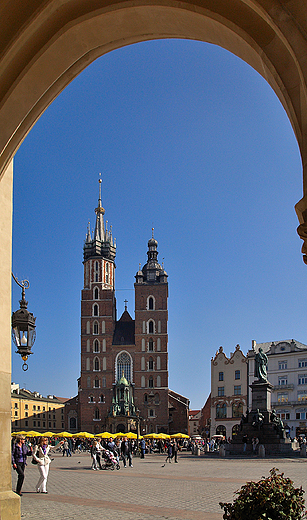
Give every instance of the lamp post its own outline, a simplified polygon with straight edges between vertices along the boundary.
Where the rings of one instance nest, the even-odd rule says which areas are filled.
[[[20,354],[24,362],[22,368],[25,372],[28,368],[27,362],[28,356],[32,354],[31,349],[34,344],[36,337],[35,324],[36,318],[28,311],[27,307],[28,303],[25,298],[25,289],[29,288],[30,284],[28,280],[23,280],[19,282],[12,272],[12,276],[17,285],[22,288],[22,297],[20,301],[20,309],[12,313],[12,339],[17,348],[16,353]]]

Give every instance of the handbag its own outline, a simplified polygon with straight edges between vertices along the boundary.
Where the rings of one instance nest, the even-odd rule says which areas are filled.
[[[35,465],[39,464],[37,463],[39,462],[35,459],[34,458],[33,456],[31,462],[31,463]]]

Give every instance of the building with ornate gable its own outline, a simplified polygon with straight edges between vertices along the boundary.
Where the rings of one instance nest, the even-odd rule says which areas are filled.
[[[247,358],[241,350],[239,345],[237,345],[234,353],[230,353],[229,359],[225,354],[222,347],[217,351],[215,357],[211,359],[211,419],[210,436],[217,434],[232,438],[238,430],[242,414],[246,412],[248,404],[247,377],[248,362]]]

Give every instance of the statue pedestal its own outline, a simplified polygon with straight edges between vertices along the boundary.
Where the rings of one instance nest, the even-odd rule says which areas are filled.
[[[279,430],[277,425],[272,421],[271,396],[273,385],[267,381],[258,381],[253,382],[250,386],[252,393],[252,405],[251,410],[245,419],[241,424],[241,431],[232,439],[232,443],[225,448],[229,454],[248,453],[254,454],[260,457],[267,455],[288,455],[292,453],[291,440],[286,438],[284,430]],[[259,446],[258,451],[253,452],[252,443],[252,438],[258,438],[259,442]],[[244,438],[248,437],[246,451],[244,451]],[[261,416],[261,422],[259,419]]]
[[[269,414],[271,411],[271,396],[273,385],[267,381],[254,381],[250,386],[252,393],[252,408],[250,416],[258,410],[265,416],[265,422],[269,422]]]

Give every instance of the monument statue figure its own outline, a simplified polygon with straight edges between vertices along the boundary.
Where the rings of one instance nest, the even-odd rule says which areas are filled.
[[[268,358],[266,354],[264,353],[262,348],[260,347],[258,351],[255,356],[255,363],[254,376],[260,381],[267,381],[267,370]]]

